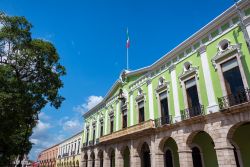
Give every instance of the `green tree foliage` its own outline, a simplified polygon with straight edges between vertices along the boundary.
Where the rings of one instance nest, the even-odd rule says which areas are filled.
[[[30,135],[37,122],[37,115],[46,104],[49,104],[58,109],[64,99],[58,92],[63,85],[61,80],[61,76],[65,75],[65,69],[59,62],[59,56],[55,48],[52,43],[39,39],[33,39],[30,31],[32,26],[24,17],[8,16],[3,13],[0,13],[0,166],[5,166],[17,156],[22,155],[29,152],[32,146],[29,140]]]

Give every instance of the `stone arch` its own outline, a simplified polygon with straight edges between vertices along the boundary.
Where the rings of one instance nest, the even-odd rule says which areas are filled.
[[[79,167],[79,161],[77,159],[76,163],[76,167]]]
[[[100,167],[103,167],[103,161],[104,153],[102,149],[101,149],[99,150],[98,151],[97,156],[99,160],[100,164],[99,162]]]
[[[165,137],[160,141],[159,145],[159,149],[161,153],[162,152],[164,156],[164,166],[179,166],[179,159],[178,150],[178,146],[175,140],[171,137]]]
[[[110,167],[115,167],[115,162],[116,164],[115,159],[115,149],[112,147],[109,148],[107,154],[108,152],[108,156],[110,161]]]
[[[146,141],[142,141],[138,143],[136,149],[137,147],[137,152],[140,154],[143,144],[145,144],[146,143],[149,147],[150,151],[151,149],[151,145],[150,140],[144,140]]]
[[[83,158],[83,167],[87,167],[88,165],[88,155],[86,151]],[[77,164],[76,165],[77,167]]]
[[[150,167],[151,165],[151,152],[150,147],[147,142],[144,142],[141,147],[140,150],[139,154],[141,159],[141,165],[145,167]]]
[[[92,163],[92,167],[95,167],[95,154],[93,150],[90,155],[90,158]]]
[[[130,151],[131,153],[129,146],[128,145],[124,145],[121,149],[120,152],[121,150],[121,154],[123,158],[123,166],[125,167],[129,167],[130,165],[130,153],[131,155]]]
[[[249,156],[250,154],[250,141],[249,143],[250,133],[249,131],[250,127],[250,121],[245,121],[237,123],[230,128],[227,135],[227,138],[232,146],[233,146],[234,155],[237,167],[238,166],[249,166],[250,164]]]
[[[201,165],[204,166],[209,166],[218,167],[218,163],[215,149],[214,148],[215,146],[214,141],[210,135],[210,134],[205,131],[201,130],[203,131],[196,131],[190,134],[188,137],[186,142],[188,147],[192,150],[192,154],[193,162],[194,167],[197,166]]]

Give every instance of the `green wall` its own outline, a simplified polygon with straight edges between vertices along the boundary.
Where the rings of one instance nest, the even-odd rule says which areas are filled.
[[[199,132],[194,138],[192,144],[197,144],[201,149],[200,151],[202,152],[203,156],[204,163],[205,167],[218,167],[218,165],[216,153],[214,149],[214,146],[213,141],[209,135],[205,132]]]
[[[250,125],[249,123],[245,125],[243,125],[236,130],[233,136],[233,141],[239,148],[241,156],[243,162],[243,166],[246,167],[250,166]]]

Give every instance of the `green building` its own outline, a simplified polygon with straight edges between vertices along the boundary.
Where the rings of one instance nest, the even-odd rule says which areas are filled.
[[[241,0],[235,5],[228,9],[197,32],[150,66],[132,71],[124,70],[101,102],[83,115],[85,119],[81,160],[82,167],[130,167],[158,167],[162,166],[173,167],[234,167],[245,167],[250,166],[250,81],[250,49],[249,45],[250,27],[250,0]]]

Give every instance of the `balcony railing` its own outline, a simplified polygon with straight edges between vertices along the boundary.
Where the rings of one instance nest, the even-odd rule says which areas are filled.
[[[155,127],[160,127],[166,124],[171,124],[172,122],[172,116],[171,115],[167,115],[169,116],[162,117],[155,119]]]
[[[136,125],[132,126],[129,127],[112,133],[104,136],[100,137],[100,143],[102,142],[109,141],[115,139],[121,138],[127,136],[131,136],[133,134],[137,134],[149,129],[154,128],[154,122],[153,120],[149,120],[144,122],[143,122]]]
[[[204,107],[203,105],[200,105],[192,107],[182,110],[181,111],[181,116],[182,120],[189,119],[189,118],[201,115],[204,115]]]
[[[69,154],[67,153],[65,153],[61,156],[64,157],[69,156]]]
[[[248,88],[244,89],[243,89],[239,91],[239,92],[235,94],[231,94],[220,98],[218,98],[219,107],[221,110],[229,108],[233,106],[247,102],[249,102],[250,100],[250,89]]]

